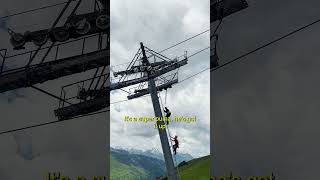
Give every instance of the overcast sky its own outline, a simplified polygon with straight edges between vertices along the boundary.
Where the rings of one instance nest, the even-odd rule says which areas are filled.
[[[71,177],[78,175],[91,176],[97,175],[104,176],[108,173],[107,162],[107,151],[106,147],[108,136],[108,114],[104,113],[99,115],[81,118],[66,122],[21,131],[0,136],[0,179],[12,180],[21,179],[44,179],[47,172],[59,171]],[[14,92],[8,92],[0,95],[0,131],[4,131],[8,130],[57,120],[53,112],[58,106],[58,100],[29,88],[24,88]],[[60,6],[35,13],[22,15],[11,18],[7,22],[7,26],[17,31],[23,33],[27,30],[33,30],[50,27],[62,7]],[[58,3],[50,1],[31,0],[27,2],[19,0],[8,0],[0,2],[0,9],[1,15],[5,15],[6,10],[11,14],[40,7],[46,5]],[[56,80],[47,82],[37,86],[42,88],[56,95],[60,94],[61,86],[80,80],[92,77],[93,72],[87,72],[66,77]],[[0,48],[8,48],[10,55],[18,53],[18,51],[14,52],[9,44],[9,37],[6,31],[0,30]],[[73,53],[79,53],[79,46],[75,45],[59,52],[58,57],[64,57]],[[9,67],[20,65],[26,62],[26,57],[19,57],[12,62]],[[80,7],[82,12],[92,10],[92,3],[85,1]],[[36,48],[30,44],[26,48]]]
[[[156,1],[142,0],[131,1],[129,0],[111,0],[111,65],[115,65],[125,63],[131,61],[137,51],[140,47],[139,43],[143,42],[145,46],[156,51],[162,50],[176,43],[206,30],[210,28],[209,17],[209,0],[200,1],[194,0],[188,0],[184,1],[176,0],[161,0]],[[172,117],[177,116],[192,116],[196,115],[198,122],[194,124],[173,124],[169,127],[171,135],[179,135],[181,145],[177,152],[188,153],[195,157],[207,155],[210,153],[210,133],[209,121],[210,113],[209,90],[210,86],[209,81],[209,71],[175,86],[167,92],[167,105],[172,113]],[[140,150],[157,149],[161,151],[160,141],[157,130],[153,128],[153,123],[144,124],[140,123],[127,123],[123,122],[124,115],[133,116],[154,116],[154,113],[150,96],[145,97],[111,105],[111,146],[116,147],[142,149]],[[187,43],[162,53],[170,58],[183,55],[184,51],[188,51],[189,55],[199,50],[209,46],[209,32]],[[209,50],[208,50],[189,59],[188,65],[179,69],[179,79],[181,80],[205,68],[209,67]],[[118,90],[111,93],[111,102],[114,102],[126,99],[127,93]],[[122,68],[127,68],[124,66],[117,66],[112,69],[116,71]],[[165,92],[161,93],[164,102],[165,97]]]
[[[270,175],[273,170],[277,179],[289,179],[293,180],[314,179],[318,175],[320,143],[318,139],[319,135],[319,91],[320,43],[319,38],[320,24],[317,24],[278,43],[212,73],[211,78],[211,114],[214,149],[216,161],[216,175],[229,174],[232,169],[233,174],[245,176],[254,175]],[[221,62],[226,62],[261,45],[309,23],[319,18],[320,14],[319,10],[320,2],[316,0],[301,1],[297,0],[289,0],[279,1],[275,0],[261,1],[248,0],[249,8],[237,14],[225,19],[221,27],[219,49]]]
[[[239,175],[266,175],[273,171],[279,179],[311,179],[317,176],[320,146],[318,142],[319,96],[318,69],[319,65],[318,37],[320,25],[316,25],[311,28],[293,36],[281,42],[211,74],[211,121],[212,119],[217,174],[229,173],[230,170]],[[0,179],[12,180],[24,178],[29,179],[41,179],[47,171],[63,169],[69,176],[81,173],[85,175],[97,175],[105,172],[105,160],[103,156],[107,132],[106,113],[88,118],[79,119],[65,123],[0,136]],[[111,0],[111,24],[112,64],[119,64],[130,61],[139,47],[140,40],[149,48],[159,51],[177,42],[209,28],[209,2],[192,0],[184,1],[172,0],[146,1],[121,1]],[[220,60],[224,62],[318,18],[320,2],[313,0],[302,1],[296,0],[275,1],[249,1],[249,8],[224,20],[220,34],[219,50]],[[206,72],[192,79],[176,85],[168,91],[167,104],[174,115],[195,115],[199,117],[197,124],[170,128],[172,134],[177,134],[181,139],[181,147],[178,151],[189,153],[195,157],[209,154],[209,74]],[[1,131],[54,120],[53,110],[57,107],[57,100],[30,89],[22,89],[14,93],[0,94]],[[160,149],[160,142],[156,130],[142,125],[124,124],[122,120],[123,115],[137,115],[137,112],[153,116],[150,96],[111,106],[111,145],[129,148],[147,149],[156,148]],[[50,26],[58,11],[57,7],[39,14],[19,16],[9,20],[8,26],[19,31]],[[1,1],[0,15],[5,15],[6,10],[13,13],[46,5],[49,1],[30,0],[26,3],[19,0]],[[186,49],[190,54],[209,45],[209,35],[204,35],[164,54],[170,57],[181,56]],[[209,54],[205,52],[190,59],[189,64],[180,69],[180,79],[209,66]],[[60,93],[60,87],[80,78],[77,75],[46,83],[39,86],[56,94]],[[9,39],[5,31],[0,30],[1,48],[8,48],[13,53],[8,43]],[[111,102],[126,99],[126,93],[119,91],[113,91]],[[26,59],[17,59],[18,63]],[[92,75],[87,74],[80,77]]]

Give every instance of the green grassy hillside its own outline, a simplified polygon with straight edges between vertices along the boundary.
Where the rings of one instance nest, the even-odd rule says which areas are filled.
[[[125,151],[111,151],[111,157],[110,155],[111,163],[111,180],[154,180],[158,177],[165,174],[165,165],[163,161],[153,158],[141,155],[131,154]],[[178,168],[181,180],[206,180],[210,179],[210,156],[205,156],[205,157],[194,159],[189,161],[184,165]]]
[[[206,180],[210,179],[210,167],[211,165],[210,156],[206,156],[201,158],[191,160],[187,162],[187,165],[182,166],[178,168],[181,178],[181,180]]]

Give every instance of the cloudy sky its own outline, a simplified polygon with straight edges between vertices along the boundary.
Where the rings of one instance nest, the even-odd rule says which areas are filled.
[[[232,170],[234,174],[245,176],[254,175],[270,175],[273,170],[277,179],[289,179],[293,180],[314,179],[318,174],[320,145],[318,140],[319,134],[319,76],[320,58],[319,48],[320,43],[319,39],[320,23],[309,28],[265,49],[247,57],[238,62],[216,71],[211,74],[211,117],[215,158],[216,175],[227,174]],[[249,0],[249,8],[235,15],[225,19],[221,27],[219,49],[221,61],[225,62],[287,33],[314,21],[320,17],[319,7],[320,2],[316,0],[308,0],[304,1],[294,0],[276,1],[278,0],[258,1]]]
[[[108,173],[107,161],[107,150],[106,146],[108,138],[108,114],[104,113],[103,114],[75,119],[71,121],[40,127],[3,135],[0,136],[0,179],[12,180],[21,179],[44,179],[47,172],[60,171],[66,175],[73,176],[79,175],[90,176],[97,175],[104,176]],[[5,131],[26,126],[53,121],[57,120],[53,112],[58,106],[58,100],[29,88],[24,88],[14,92],[8,92],[0,95],[0,132]],[[19,32],[41,28],[47,28],[51,26],[62,6],[40,11],[36,13],[12,17],[7,22],[7,26]],[[57,3],[57,2],[38,0],[23,1],[19,0],[10,0],[0,2],[0,15],[6,15],[6,10],[11,14],[40,7],[45,5]],[[72,82],[92,77],[93,72],[88,72],[65,77],[54,81],[50,81],[37,86],[49,91],[54,94],[59,95],[62,86]],[[14,52],[9,44],[9,38],[7,32],[0,29],[0,48],[8,48],[10,55],[20,52]],[[79,45],[74,45],[71,47],[66,47],[63,51],[59,52],[59,57],[63,57],[79,52]],[[91,2],[86,1],[80,6],[80,11],[84,12],[93,7]],[[26,62],[26,57],[19,57],[9,65],[16,66]],[[27,48],[36,48],[28,44]]]
[[[142,0],[133,1],[127,0],[111,0],[111,65],[115,65],[130,62],[140,46],[139,43],[143,42],[145,46],[156,51],[160,51],[176,43],[206,30],[210,28],[209,19],[209,0],[200,1],[194,0],[188,0],[184,1],[176,0],[161,0],[156,1]],[[169,127],[171,135],[179,135],[181,145],[178,151],[184,153],[188,153],[196,157],[207,155],[210,153],[210,133],[209,121],[210,113],[209,90],[210,86],[209,81],[209,72],[175,85],[167,93],[167,102],[166,104],[171,111],[173,116],[191,116],[196,115],[199,121],[195,124],[173,124]],[[157,149],[161,151],[160,141],[157,130],[153,128],[153,123],[144,124],[140,123],[127,123],[123,122],[124,115],[135,116],[154,116],[150,95],[145,97],[111,105],[111,147],[133,148],[142,150],[153,149]],[[182,45],[164,52],[163,54],[170,58],[183,55],[185,50],[190,54],[209,46],[209,32]],[[181,80],[205,68],[209,67],[209,50],[189,59],[189,64],[179,69],[179,79]],[[114,102],[126,99],[127,93],[118,90],[111,93],[111,102]],[[112,67],[116,71],[127,67],[124,65]],[[164,102],[165,92],[160,93]]]

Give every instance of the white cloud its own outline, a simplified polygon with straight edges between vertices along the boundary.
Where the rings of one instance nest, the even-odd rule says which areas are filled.
[[[12,134],[3,134],[0,138],[1,146],[0,179],[43,179],[46,172],[63,170],[67,174],[71,176],[80,174],[87,175],[104,175],[107,173],[105,164],[107,159],[105,146],[107,139],[107,120],[108,114],[103,114],[86,117],[40,127],[33,128],[25,130],[32,139],[32,148],[24,145],[26,141],[22,141],[25,151],[33,151],[41,155],[31,160],[27,161],[17,154],[17,146]],[[58,106],[58,100],[42,93],[31,88],[21,88],[18,92],[26,97],[14,99],[14,94],[11,92],[0,94],[1,132],[17,128],[49,122],[58,120],[54,115],[54,111]],[[51,24],[61,8],[61,7],[52,8],[34,13],[12,17],[8,26],[18,25],[24,27],[18,30],[22,32],[33,28],[47,27]],[[35,85],[58,96],[62,86],[79,80],[86,79],[93,76],[93,71],[81,73]],[[26,10],[32,9],[53,3],[46,1],[33,0],[26,3],[16,0],[11,1],[1,1],[1,10],[8,9],[12,14]],[[14,51],[9,43],[9,37],[7,32],[0,31],[1,48],[8,48],[8,55],[14,55],[22,52]],[[71,53],[70,49],[60,47],[59,56],[65,56]],[[14,58],[14,62],[25,63],[27,59],[25,55]],[[37,27],[23,26],[26,24],[32,24],[37,23]],[[88,11],[89,6],[85,7],[81,5],[82,10]],[[13,96],[10,105],[7,101],[8,97]],[[31,45],[29,47],[36,48]]]
[[[195,0],[180,1],[176,0],[151,1],[143,0],[132,1],[124,0],[111,0],[111,48],[112,52],[111,57],[111,65],[120,64],[131,60],[139,47],[139,42],[143,42],[148,47],[156,51],[161,50],[171,45],[203,31],[209,29],[209,1],[204,1],[200,2]],[[166,104],[171,111],[173,116],[197,116],[198,122],[194,124],[183,124],[172,123],[169,128],[172,135],[178,134],[181,142],[181,147],[178,151],[191,154],[196,157],[201,156],[208,155],[210,151],[210,92],[209,73],[207,72],[176,85],[171,89],[168,90]],[[124,102],[117,104],[112,104],[110,108],[111,122],[111,146],[116,147],[143,149],[150,149],[154,148],[161,149],[161,146],[158,134],[158,130],[153,128],[153,123],[125,123],[123,119],[124,115],[133,116],[154,116],[150,95],[145,97]],[[209,35],[206,34],[170,50],[163,54],[171,58],[182,54],[187,50],[189,54],[209,46]],[[189,59],[188,65],[180,69],[179,79],[182,79],[209,66],[209,52],[205,52]],[[126,99],[126,95],[123,91],[117,90],[112,93],[111,102],[115,102],[121,100]],[[161,93],[163,104],[165,100],[165,92]],[[116,70],[122,67],[115,67]]]

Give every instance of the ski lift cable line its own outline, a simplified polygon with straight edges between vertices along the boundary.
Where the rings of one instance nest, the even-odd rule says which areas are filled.
[[[186,78],[179,82],[182,82],[195,76],[200,74],[205,71],[210,69],[210,71],[215,71],[225,66],[243,58],[254,53],[267,47],[288,37],[293,35],[307,28],[320,22],[320,19],[317,20],[313,22],[308,24],[289,33],[261,46],[253,50],[238,57],[221,65],[216,68],[207,68],[190,76]],[[20,129],[16,129],[16,130],[7,131],[5,132],[1,132],[0,135],[16,131],[17,131]],[[119,101],[111,103],[109,104],[121,103],[119,102],[130,101],[127,99],[125,100]],[[52,122],[48,122],[51,123],[55,123],[60,122],[62,121],[56,121]],[[139,98],[147,96],[149,96],[150,95],[140,96]],[[20,128],[21,129],[19,130],[28,129],[26,128]],[[41,125],[36,125],[32,127],[40,126]]]
[[[204,69],[190,76],[189,76],[184,79],[183,79],[177,83],[181,83],[194,77],[210,69],[211,68],[207,68],[205,69]]]
[[[200,71],[180,81],[181,82],[185,81],[186,80],[196,76],[210,69],[210,72],[216,71],[217,70],[232,63],[242,59],[243,58],[248,56],[271,45],[280,41],[301,31],[316,24],[320,22],[320,19],[317,20],[313,22],[306,25],[290,32],[280,37],[265,44],[257,48],[239,56],[215,68],[207,68]]]
[[[186,57],[188,57],[189,58],[194,56],[208,49],[210,49],[210,46],[207,47],[202,49],[198,51],[197,51],[194,53]]]
[[[192,57],[200,53],[201,52],[203,52],[205,50],[210,48],[211,47],[207,47],[205,48],[200,50],[190,55],[188,58]],[[199,72],[190,76],[186,78],[181,81],[180,80],[177,84],[191,78],[192,77],[201,73],[202,71],[201,72]],[[129,101],[129,99],[126,99],[122,100],[109,103],[111,104],[115,104],[124,102]],[[143,95],[145,96],[137,97],[136,99],[148,96],[150,95]],[[205,71],[209,69],[210,68],[206,68],[208,69],[202,70]]]
[[[34,9],[29,10],[21,12],[8,15],[1,17],[0,18],[1,19],[9,18],[10,17],[19,15],[28,13],[41,10],[43,9],[50,8],[62,5],[67,3],[67,1],[59,3],[58,3],[51,5],[41,7]]]
[[[2,135],[18,131],[23,131],[21,130],[29,129],[37,127],[45,126],[47,125],[54,124],[62,122],[68,121],[81,117],[89,116],[90,115],[94,115],[107,112],[110,110],[105,110],[103,111],[92,113],[85,115],[76,116],[76,117],[64,120],[58,120],[45,123],[38,124],[36,125],[28,126],[20,128],[10,130],[6,131],[0,132],[0,135]]]
[[[216,70],[221,68],[225,66],[241,59],[256,52],[265,48],[286,38],[295,34],[307,28],[320,22],[320,19],[318,19],[306,25],[292,31],[284,35],[269,42],[257,48],[242,55],[227,62],[215,68],[211,68],[210,71],[216,71]]]
[[[210,32],[210,29],[208,29],[195,35],[191,37],[177,43],[167,48],[162,50],[159,52],[157,53],[161,53],[170,49],[186,42],[199,36],[208,32]]]
[[[269,46],[282,40],[299,32],[320,22],[320,19],[317,20],[304,26],[286,34],[261,46],[253,50],[239,56],[215,68],[211,68],[209,67],[202,70],[178,82],[179,83],[183,82],[196,76],[208,70],[210,70],[210,72],[216,71],[217,70],[232,63],[242,59],[243,58],[252,54]],[[195,53],[189,56],[190,57],[191,57],[203,51],[208,48],[208,47]],[[120,101],[119,102],[115,102],[115,103],[119,103],[124,101]],[[125,101],[127,101],[126,99]]]
[[[205,47],[207,48],[202,49],[198,51],[197,51],[189,56],[187,57],[189,58],[194,56],[208,49],[210,49],[210,47]],[[130,94],[131,93],[125,90],[121,89],[119,89],[121,90]]]
[[[197,37],[210,31],[210,29],[208,29],[206,30],[201,32],[193,36],[188,38],[173,45],[158,52],[159,53],[165,52],[166,51],[177,46],[186,42]],[[130,63],[131,62],[127,62],[125,63],[120,64],[116,65],[113,65],[114,67]]]

